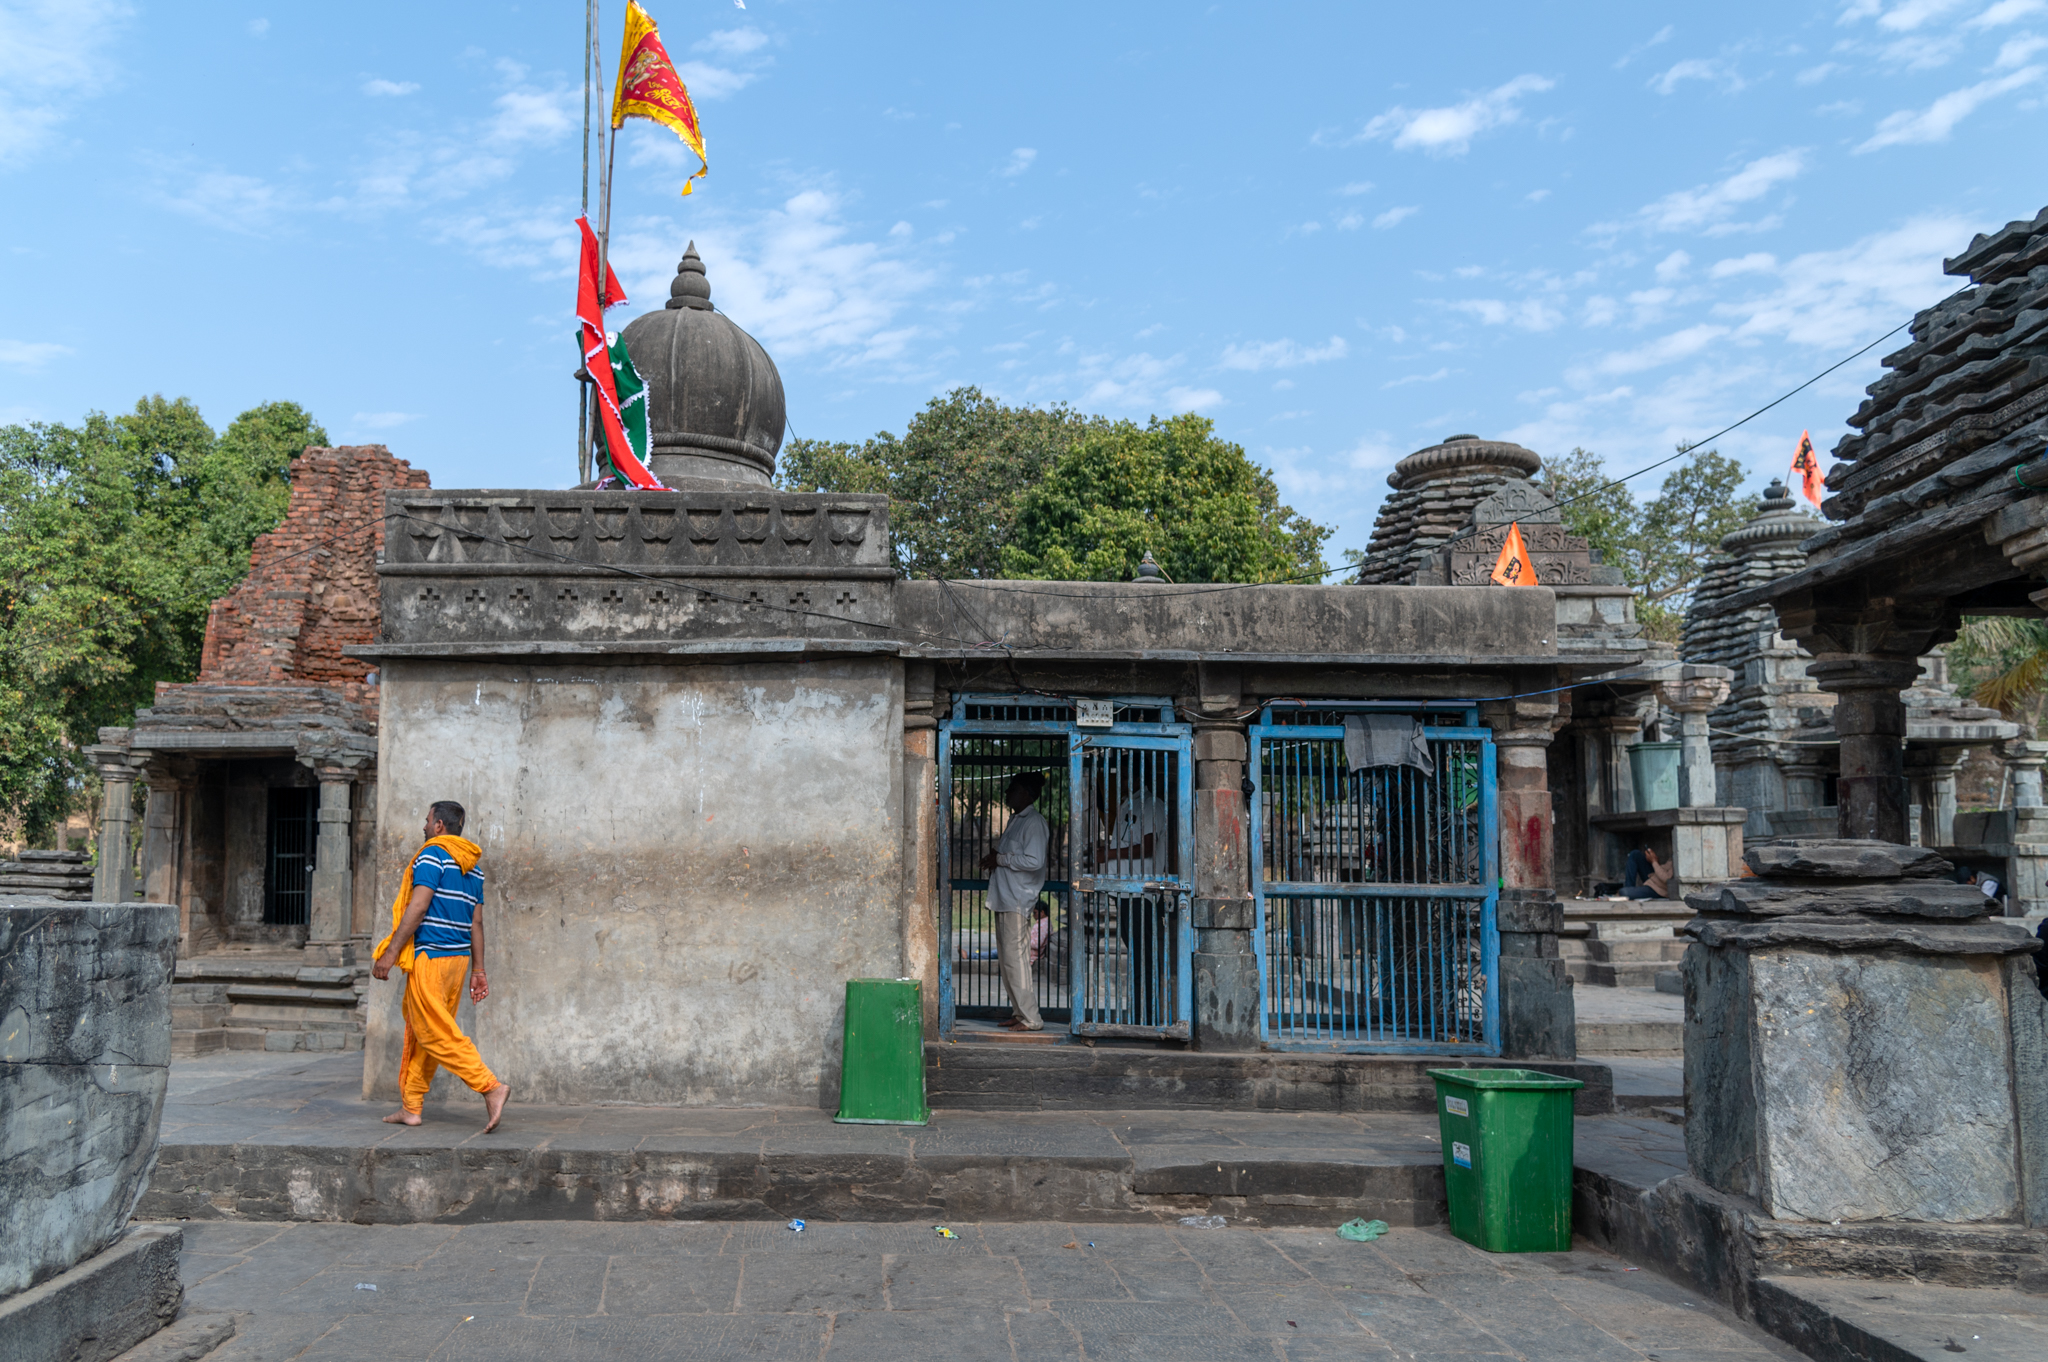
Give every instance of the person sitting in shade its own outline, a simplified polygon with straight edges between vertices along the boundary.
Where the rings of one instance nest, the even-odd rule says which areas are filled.
[[[402,1005],[405,1027],[400,1079],[401,1110],[383,1118],[388,1123],[420,1125],[424,1099],[438,1068],[446,1067],[485,1099],[488,1134],[499,1125],[509,1096],[509,1086],[498,1079],[483,1062],[473,1041],[462,1032],[455,1018],[465,980],[472,1003],[481,1003],[488,995],[481,914],[484,878],[478,867],[482,848],[461,836],[466,814],[459,802],[439,800],[430,807],[423,831],[425,843],[410,861],[393,906],[393,931],[379,944],[371,973],[379,980],[388,979],[394,966],[406,973]]]
[[[1671,861],[1659,859],[1654,849],[1646,844],[1639,849],[1630,852],[1626,861],[1623,897],[1630,900],[1662,899],[1667,897],[1673,874],[1673,867]]]
[[[1014,1015],[1005,1023],[1006,1029],[1031,1032],[1043,1031],[1043,1023],[1036,1000],[1026,946],[1026,915],[1032,911],[1046,880],[1049,828],[1035,804],[1047,781],[1043,772],[1021,772],[1010,781],[1004,800],[1013,814],[995,848],[984,855],[980,867],[991,875],[985,904],[994,916],[1000,973],[1011,999]]]

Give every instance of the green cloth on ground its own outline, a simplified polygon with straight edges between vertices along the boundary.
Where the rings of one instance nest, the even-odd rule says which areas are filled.
[[[1385,1221],[1377,1220],[1353,1219],[1340,1226],[1337,1231],[1340,1238],[1360,1242],[1369,1242],[1386,1234],[1390,1227]]]

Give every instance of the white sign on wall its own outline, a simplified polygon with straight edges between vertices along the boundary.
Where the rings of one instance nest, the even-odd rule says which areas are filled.
[[[1112,727],[1114,722],[1114,702],[1103,700],[1076,699],[1075,704],[1075,722],[1077,727],[1106,729]]]

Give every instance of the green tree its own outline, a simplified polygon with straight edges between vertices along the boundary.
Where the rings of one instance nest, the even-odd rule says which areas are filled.
[[[896,569],[910,577],[988,578],[1003,575],[1003,551],[1013,535],[1021,497],[1084,432],[1103,426],[1102,418],[1085,416],[1062,405],[1043,408],[1006,406],[973,387],[961,387],[932,400],[910,423],[901,439],[886,431],[861,444],[796,439],[783,452],[777,482],[787,490],[888,494]]]
[[[1177,582],[1261,582],[1318,574],[1325,566],[1320,547],[1331,532],[1281,504],[1271,473],[1251,463],[1240,446],[1215,438],[1212,421],[1192,414],[1137,425],[1126,420],[1090,429],[1022,498],[1014,540],[1004,552],[1005,575],[1018,578],[1127,581],[1148,549],[1168,577]]]
[[[69,811],[84,774],[77,750],[95,740],[98,726],[126,722],[160,682],[189,680],[196,672],[209,603],[244,577],[253,539],[281,520],[288,492],[284,468],[304,444],[326,444],[326,433],[293,403],[275,403],[253,409],[217,438],[190,400],[155,396],[120,418],[92,412],[78,427],[40,424],[0,426],[0,815],[35,841]]]
[[[2024,735],[2035,738],[2040,732],[2048,697],[2043,688],[2048,679],[2048,621],[1995,616],[1965,618],[1956,640],[1944,649],[1953,678],[1978,704],[1997,709],[2022,724]]]
[[[1720,539],[1748,519],[1751,507],[1738,493],[1747,471],[1737,462],[1713,450],[1691,451],[1665,478],[1655,499],[1645,506],[1632,495],[1626,484],[1616,485],[1597,453],[1574,447],[1570,454],[1549,462],[1540,481],[1558,502],[1565,527],[1600,552],[1602,562],[1620,568],[1625,582],[1640,591],[1636,616],[1650,638],[1675,643],[1679,639],[1683,616],[1701,572],[1718,549]]]

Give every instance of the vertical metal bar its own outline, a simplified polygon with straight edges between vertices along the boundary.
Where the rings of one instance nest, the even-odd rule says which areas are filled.
[[[953,913],[950,858],[953,827],[952,799],[953,795],[952,752],[953,728],[950,721],[943,721],[938,730],[939,777],[938,782],[939,807],[936,821],[939,835],[939,861],[938,874],[939,998],[938,1017],[941,1036],[951,1036],[955,1023]]]

